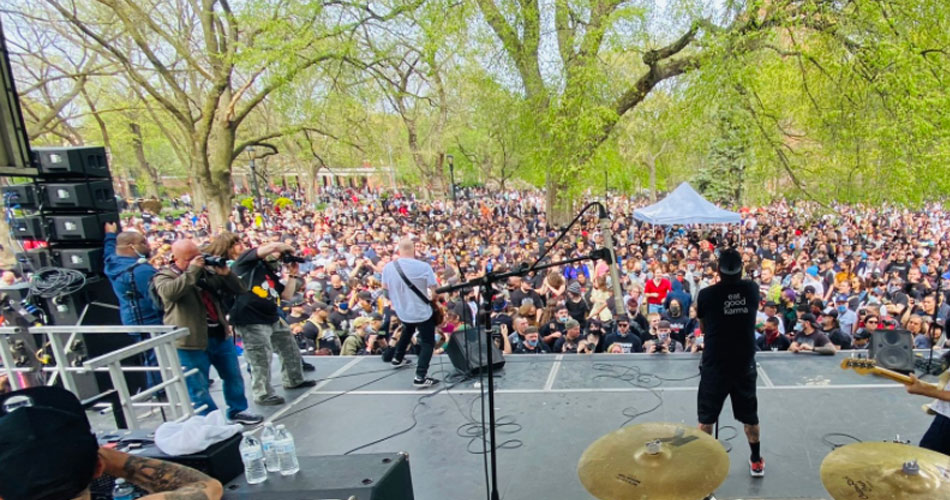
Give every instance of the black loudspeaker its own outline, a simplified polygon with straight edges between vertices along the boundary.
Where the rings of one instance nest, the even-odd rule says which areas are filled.
[[[48,183],[41,186],[41,197],[49,209],[79,209],[102,210],[117,210],[115,195],[111,181],[107,179],[99,181],[66,183]]]
[[[466,326],[462,331],[456,331],[451,335],[446,351],[454,367],[461,373],[468,375],[477,373],[488,367],[488,358],[487,349],[492,348],[493,369],[498,370],[505,366],[505,362],[502,353],[492,341],[490,335],[485,335],[481,342],[481,350],[479,347],[478,330]]]
[[[37,207],[35,188],[34,184],[14,184],[16,185],[5,186],[0,189],[2,191],[4,206],[17,207],[23,209],[33,209]]]
[[[33,152],[39,162],[39,174],[44,177],[52,177],[71,176],[86,177],[109,178],[110,174],[104,147],[100,146],[93,147],[33,147]]]
[[[242,475],[244,470],[239,449],[242,434],[238,433],[227,439],[209,446],[206,450],[191,455],[171,456],[165,455],[154,444],[154,433],[146,430],[136,430],[132,431],[100,432],[96,434],[101,446],[109,446],[121,451],[139,456],[178,463],[200,471],[225,484]],[[107,474],[94,480],[90,488],[93,500],[111,500],[115,479]]]
[[[104,238],[104,231],[103,227],[105,222],[118,222],[118,213],[64,215],[55,215],[47,218],[49,227],[48,240],[53,241],[80,241],[101,242]]]
[[[248,485],[243,475],[225,485],[223,500],[252,500],[344,499],[355,498],[361,500],[414,500],[410,469],[407,455],[403,453],[380,454],[306,457],[299,457],[300,471],[292,477],[271,473],[265,482],[254,485]]]
[[[913,349],[913,335],[907,330],[877,330],[872,332],[872,337],[869,349],[869,355],[874,359],[876,366],[896,371],[908,373],[915,371],[915,361]]]
[[[18,239],[41,240],[46,238],[46,233],[44,225],[44,219],[40,216],[27,216],[16,218],[10,222],[10,228],[13,238]]]
[[[17,261],[22,267],[22,271],[38,271],[38,270],[52,265],[52,257],[49,250],[45,248],[40,248],[36,249],[32,249],[24,252],[19,252],[15,254]]]
[[[89,277],[84,287],[73,294],[63,295],[45,300],[44,308],[52,319],[52,324],[56,326],[83,325],[121,325],[117,299],[110,283],[107,279],[98,277]],[[79,336],[76,344],[68,347],[80,354],[82,360],[94,358],[136,343],[140,338],[124,333],[92,333]],[[95,393],[113,388],[109,374],[97,371],[94,375],[94,385],[82,390],[81,398],[91,397]],[[145,372],[126,372],[124,375],[131,394],[135,394],[148,386]],[[124,366],[140,366],[141,362],[136,356],[122,361]]]
[[[101,275],[103,271],[104,261],[104,247],[97,247],[95,248],[54,248],[52,252],[54,260],[60,267],[82,271],[88,274],[94,274]]]

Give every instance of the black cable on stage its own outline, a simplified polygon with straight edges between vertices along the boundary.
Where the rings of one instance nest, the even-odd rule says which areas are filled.
[[[355,452],[386,441],[407,433],[414,429],[418,425],[418,421],[416,417],[416,410],[425,405],[425,400],[434,396],[455,386],[455,384],[446,385],[432,393],[423,394],[417,401],[410,414],[413,422],[406,428],[381,438],[357,447],[347,451],[342,455],[348,455]],[[325,399],[319,403],[325,402]]]
[[[388,378],[400,372],[400,368],[389,368],[385,369],[375,370],[351,374],[347,374],[334,377],[329,377],[321,379],[313,379],[318,382],[363,375],[385,371],[390,373],[379,377],[337,394],[329,396],[329,397],[280,416],[271,422],[277,422],[298,414],[302,412],[339,397],[344,396],[378,381]]]
[[[650,372],[645,372],[638,366],[628,366],[603,362],[593,363],[592,368],[597,372],[603,372],[595,375],[594,379],[605,378],[619,380],[635,387],[646,390],[658,400],[655,405],[646,410],[640,410],[633,406],[626,407],[621,412],[623,416],[628,418],[618,427],[624,428],[636,419],[654,412],[664,404],[664,400],[657,388],[665,381],[683,381],[698,378],[700,373],[684,377],[663,377]],[[727,438],[718,439],[728,453],[732,450],[731,440],[738,436],[738,431],[736,427],[728,425],[720,427],[720,430],[733,430],[733,435]]]
[[[824,434],[821,438],[822,442],[832,448],[833,450],[851,443],[838,443],[831,441],[830,437],[840,437],[847,438],[859,443],[864,441],[854,436],[846,433],[834,432]]]
[[[467,414],[451,392],[446,389],[446,394],[450,397],[462,418],[466,422],[455,429],[458,436],[471,440],[465,449],[471,454],[487,456],[487,447],[486,443],[487,429],[474,415],[474,409],[476,401],[481,401],[484,391],[470,401]],[[496,432],[502,434],[514,434],[521,431],[523,427],[511,416],[500,416],[496,422]],[[521,447],[525,444],[519,439],[509,439],[496,446],[496,449],[516,449]],[[484,445],[482,451],[472,450],[470,446],[480,439]],[[462,382],[472,379],[469,377],[463,377]]]
[[[33,275],[29,282],[29,297],[37,296],[41,298],[53,298],[65,295],[69,295],[79,291],[86,285],[86,275],[82,272],[77,270],[57,267],[46,267],[36,271]]]

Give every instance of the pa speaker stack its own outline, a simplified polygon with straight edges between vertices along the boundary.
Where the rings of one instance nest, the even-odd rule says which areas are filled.
[[[11,231],[15,238],[33,243],[25,246],[35,247],[18,255],[18,259],[29,271],[51,266],[77,270],[90,275],[102,275],[102,245],[104,234],[103,227],[106,222],[119,222],[119,213],[104,147],[75,147],[70,148],[34,148],[33,160],[37,167],[38,175],[32,183],[5,186],[2,191]],[[37,242],[46,242],[48,246],[36,245]]]

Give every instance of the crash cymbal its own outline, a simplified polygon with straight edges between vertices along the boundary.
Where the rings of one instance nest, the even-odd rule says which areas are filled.
[[[821,479],[825,488],[835,500],[950,500],[950,456],[922,448],[898,443],[880,442],[863,442],[846,445],[833,451],[823,460],[821,467]]]
[[[578,463],[578,474],[583,485],[591,494],[601,500],[698,500],[713,492],[725,479],[729,470],[729,458],[723,446],[714,438],[698,429],[671,423],[646,423],[624,428],[601,437],[586,449]]]

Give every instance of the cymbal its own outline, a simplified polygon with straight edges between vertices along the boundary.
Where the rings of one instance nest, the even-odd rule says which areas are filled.
[[[582,484],[591,494],[601,500],[698,500],[713,492],[728,477],[729,459],[726,451],[716,439],[698,429],[671,423],[645,423],[624,428],[603,436],[586,449],[579,461],[578,472]]]
[[[862,442],[847,445],[833,450],[821,464],[821,481],[834,500],[950,500],[950,456],[926,449],[904,444],[884,442]]]

